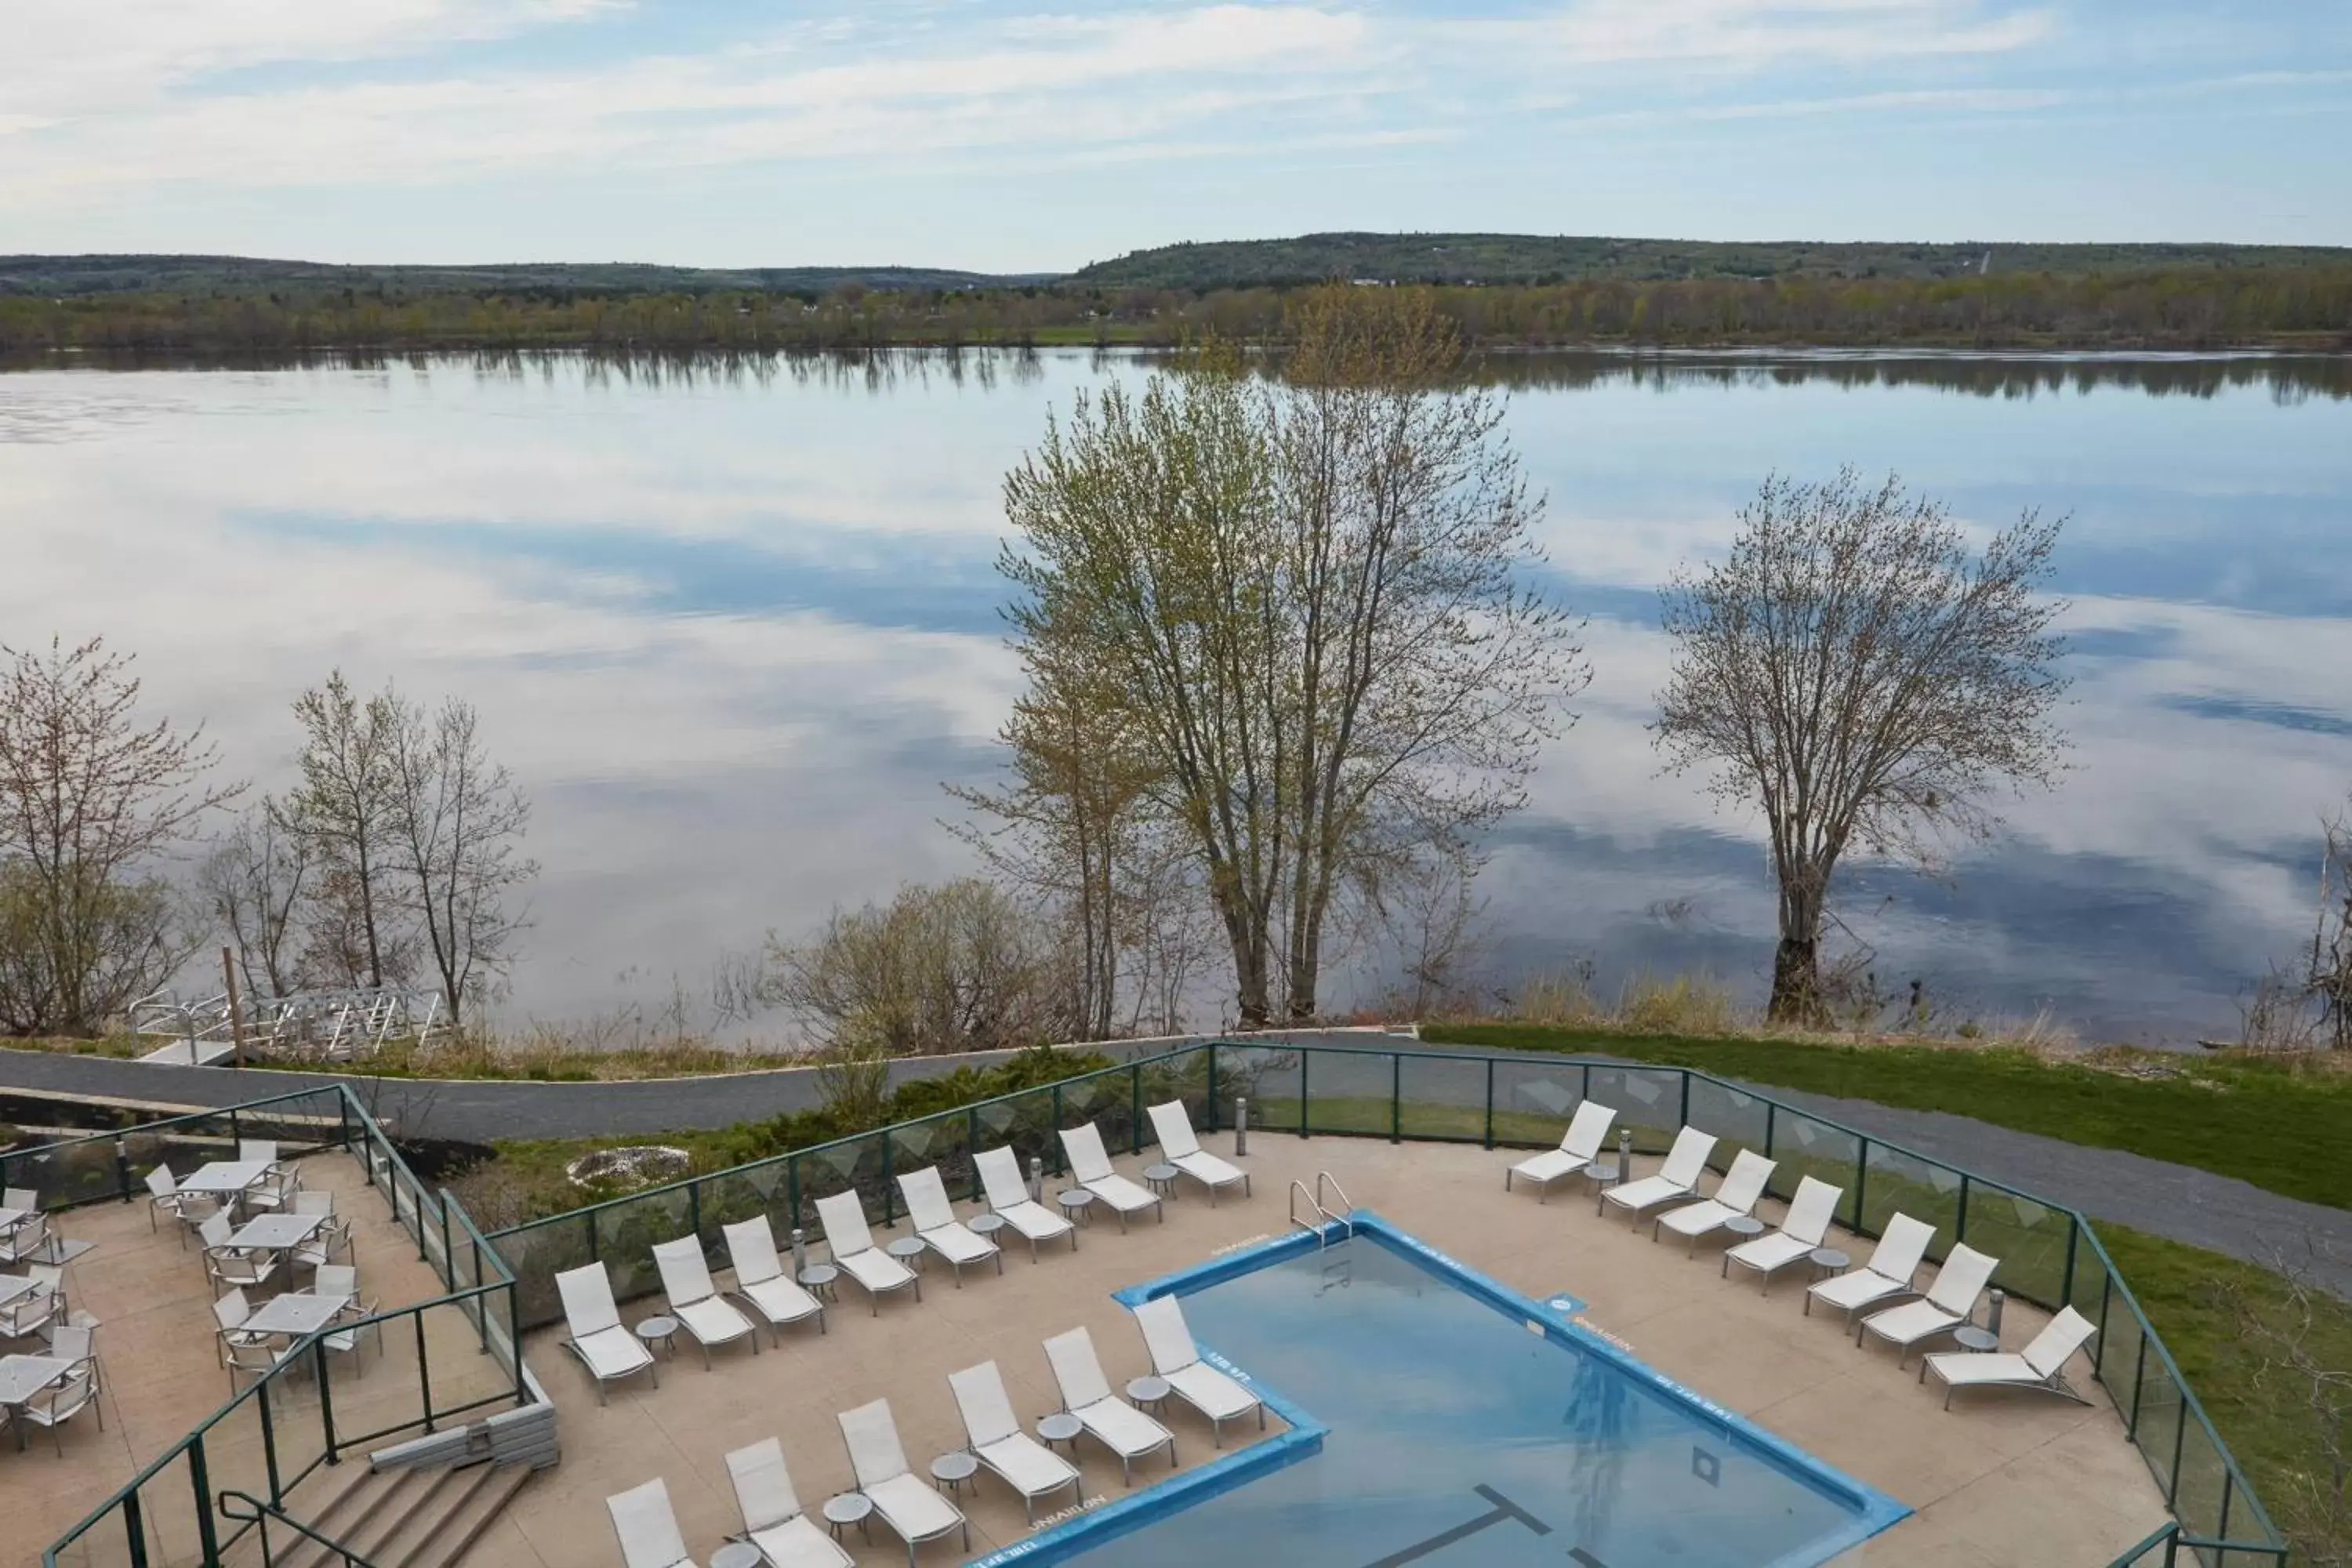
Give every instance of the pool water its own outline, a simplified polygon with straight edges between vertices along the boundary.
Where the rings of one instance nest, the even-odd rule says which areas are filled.
[[[1381,1234],[1362,1231],[1320,1260],[1312,1248],[1181,1292],[1188,1321],[1201,1344],[1328,1427],[1320,1451],[1156,1519],[1066,1559],[1108,1568],[1187,1568],[1262,1562],[1287,1568],[1459,1568],[1463,1565],[1632,1568],[1819,1564],[1903,1515],[1902,1506],[1693,1399],[1587,1335],[1532,1322],[1498,1287],[1460,1277]],[[1201,1425],[1177,1415],[1181,1444]]]

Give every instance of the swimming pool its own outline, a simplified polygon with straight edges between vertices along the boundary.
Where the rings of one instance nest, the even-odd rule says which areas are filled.
[[[1267,1562],[1287,1568],[1459,1568],[1471,1564],[1643,1568],[1819,1564],[1904,1516],[1908,1510],[1663,1378],[1574,1321],[1573,1299],[1531,1301],[1470,1271],[1376,1217],[1360,1213],[1356,1236],[1320,1255],[1306,1232],[1121,1294],[1128,1301],[1176,1290],[1199,1342],[1255,1384],[1303,1429],[1254,1462],[1241,1449],[1187,1488],[1182,1477],[1039,1539],[1025,1561],[1160,1568]]]

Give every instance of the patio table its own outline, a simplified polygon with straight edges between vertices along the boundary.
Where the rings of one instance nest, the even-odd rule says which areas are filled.
[[[274,1213],[259,1215],[247,1221],[232,1234],[228,1245],[234,1248],[259,1250],[287,1250],[309,1239],[329,1216],[311,1214]]]
[[[352,1299],[348,1294],[289,1292],[271,1299],[239,1325],[240,1331],[286,1335],[296,1339],[315,1332],[331,1323]]]
[[[205,1193],[225,1197],[240,1195],[265,1177],[269,1170],[269,1162],[257,1161],[222,1161],[207,1163],[177,1183],[179,1190]]]
[[[72,1364],[58,1357],[27,1354],[13,1354],[0,1358],[0,1405],[14,1410],[26,1405],[32,1398],[64,1377]],[[16,1421],[19,1451],[25,1447],[26,1422]]]

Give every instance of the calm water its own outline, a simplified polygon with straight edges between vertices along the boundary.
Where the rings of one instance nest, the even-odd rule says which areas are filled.
[[[1117,1568],[1184,1568],[1223,1559],[1284,1563],[1294,1568],[1382,1568],[1412,1560],[1437,1568],[1597,1564],[1604,1568],[1791,1568],[1824,1562],[1887,1522],[1787,1460],[1737,1439],[1689,1405],[1590,1352],[1528,1332],[1524,1325],[1366,1235],[1347,1242],[1346,1285],[1324,1289],[1324,1266],[1313,1253],[1212,1286],[1185,1299],[1185,1319],[1199,1341],[1329,1426],[1322,1451],[1072,1559]],[[1192,1428],[1177,1417],[1180,1447]]]
[[[468,695],[539,805],[532,847],[546,868],[510,1012],[549,1017],[704,993],[713,954],[965,865],[939,784],[985,777],[1017,672],[996,631],[1000,477],[1079,389],[1144,367],[1078,353],[676,372],[556,358],[265,371],[26,371],[0,375],[0,641],[104,636],[138,653],[155,709],[208,722],[236,773],[281,785],[294,740],[286,703],[338,663],[360,684]],[[1653,589],[1673,563],[1720,552],[1735,510],[1769,469],[1895,468],[1986,529],[2030,506],[2074,514],[2060,559],[2073,641],[2074,769],[2056,794],[2015,802],[2006,841],[1960,857],[1948,883],[1864,875],[1845,903],[1890,992],[1918,976],[1953,1014],[2053,1012],[2101,1035],[2181,1039],[2232,1027],[2238,990],[2306,928],[2315,819],[2352,784],[2352,380],[2346,362],[1882,359],[1840,356],[1629,361],[1512,358],[1510,430],[1549,507],[1543,528],[1570,600],[1586,614],[1596,679],[1490,869],[1489,966],[1499,978],[1590,954],[1609,984],[1633,966],[1708,967],[1752,993],[1768,968],[1770,891],[1754,821],[1715,810],[1696,782],[1658,779],[1643,726],[1665,668]]]

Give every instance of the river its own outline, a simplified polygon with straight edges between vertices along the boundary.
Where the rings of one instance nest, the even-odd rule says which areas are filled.
[[[535,801],[533,920],[503,1013],[513,1023],[699,1004],[716,955],[969,865],[940,784],[992,775],[994,731],[1018,685],[997,621],[1001,476],[1085,387],[1148,374],[1147,360],[1078,352],[688,364],[500,355],[250,369],[28,369],[0,374],[0,642],[94,637],[138,655],[147,711],[205,723],[231,773],[279,788],[291,769],[293,696],[340,665],[357,685],[466,695]],[[2069,515],[2055,586],[2069,601],[2072,770],[2055,792],[2004,802],[2005,835],[1959,853],[1939,880],[1858,866],[1842,908],[1888,993],[1920,979],[1944,1023],[2049,1016],[2090,1037],[2176,1042],[2232,1031],[2244,986],[2309,932],[2318,818],[2352,787],[2352,361],[2330,359],[1833,355],[1508,356],[1495,362],[1563,594],[1584,615],[1594,676],[1573,730],[1545,754],[1528,808],[1494,837],[1483,963],[1496,984],[1590,958],[1607,989],[1632,970],[1708,969],[1752,998],[1769,972],[1771,893],[1754,820],[1716,808],[1696,780],[1660,777],[1643,727],[1667,665],[1654,590],[1671,567],[1721,552],[1736,509],[1768,471],[1895,470],[1984,531],[2031,507]],[[1361,963],[1329,999],[1342,1005],[1381,984]]]

